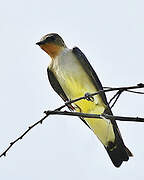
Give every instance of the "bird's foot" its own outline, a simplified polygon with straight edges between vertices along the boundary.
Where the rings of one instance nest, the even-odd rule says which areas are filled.
[[[94,97],[92,97],[90,93],[86,92],[88,93],[85,93],[85,96],[86,100],[93,102],[94,102]]]
[[[75,109],[72,104],[69,104],[70,101],[66,101],[65,104],[68,108],[69,110],[74,111]]]

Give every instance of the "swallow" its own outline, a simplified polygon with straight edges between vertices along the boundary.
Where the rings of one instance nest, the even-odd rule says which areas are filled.
[[[75,111],[85,113],[94,114],[98,114],[100,115],[104,113],[111,115],[113,115],[112,111],[108,103],[105,93],[103,92],[91,98],[88,97],[89,94],[99,91],[103,89],[102,85],[96,73],[86,57],[82,51],[77,47],[70,49],[67,47],[63,39],[56,33],[51,33],[42,37],[40,41],[36,43],[43,50],[51,57],[51,61],[47,69],[48,78],[51,85],[54,90],[65,102],[81,97],[85,95],[89,98],[83,99],[74,103],[73,106]],[[111,160],[115,167],[119,167],[124,161],[128,161],[129,157],[133,156],[129,149],[125,145],[116,121],[112,121],[108,119],[86,118],[79,118],[91,129],[101,142],[104,146]]]

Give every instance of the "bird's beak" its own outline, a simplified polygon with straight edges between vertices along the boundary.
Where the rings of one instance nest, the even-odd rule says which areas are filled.
[[[44,41],[40,41],[36,43],[36,45],[40,45],[39,46],[45,43],[42,42]]]
[[[40,46],[43,45],[47,43],[46,40],[41,40],[35,44],[38,45]]]

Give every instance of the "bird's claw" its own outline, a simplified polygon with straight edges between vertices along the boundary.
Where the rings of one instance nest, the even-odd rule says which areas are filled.
[[[71,101],[66,101],[65,104],[69,109],[70,110],[74,111],[76,109],[70,104],[68,103]]]
[[[92,94],[88,93],[85,93],[85,96],[86,100],[93,102],[94,102],[94,97],[90,96]]]

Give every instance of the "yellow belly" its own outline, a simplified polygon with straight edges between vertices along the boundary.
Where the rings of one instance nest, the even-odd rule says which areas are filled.
[[[57,77],[57,78],[61,85],[64,91],[69,99],[73,99],[84,96],[86,92],[87,93],[92,93],[97,92],[97,90],[91,81],[86,73],[82,68],[83,67],[79,66],[76,71],[70,69],[66,71],[66,69],[64,69],[58,72]],[[110,121],[102,119],[90,118],[85,118],[86,121],[89,125],[93,131],[104,145],[107,146],[109,141],[110,141],[114,142],[115,136],[114,134],[112,125]],[[89,113],[102,114],[104,111],[106,107],[106,106],[102,100],[101,96],[100,95],[96,95],[95,97],[94,95],[94,102],[93,102],[86,100],[81,100],[75,103],[77,112]]]

